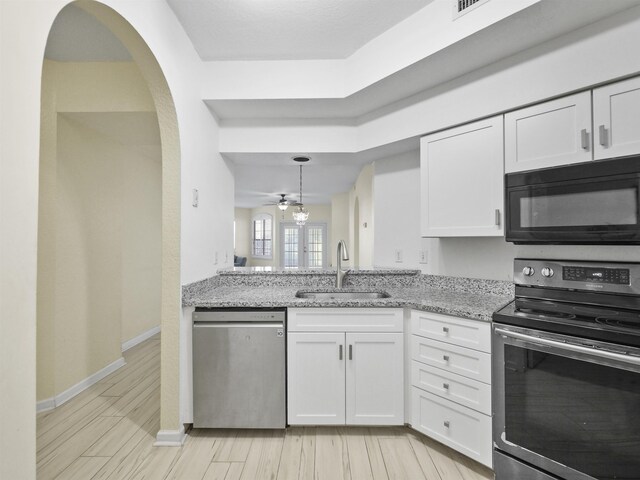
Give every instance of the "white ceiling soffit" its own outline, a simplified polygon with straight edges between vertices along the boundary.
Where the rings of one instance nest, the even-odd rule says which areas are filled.
[[[61,62],[132,61],[132,57],[122,43],[112,34],[110,30],[90,14],[78,7],[71,4],[61,10],[53,24],[48,39],[45,51],[45,58]]]
[[[299,118],[349,119],[356,125],[364,115],[368,121],[376,111],[420,92],[430,89],[475,70],[611,15],[640,4],[639,0],[617,0],[613,2],[598,0],[545,0],[519,12],[487,28],[427,57],[344,98],[283,98],[269,99],[259,98],[219,99],[205,98],[205,102],[220,119]]]
[[[234,163],[235,193],[235,206],[245,208],[253,208],[269,203],[275,203],[283,192],[288,199],[299,200],[299,166],[291,158],[301,152],[289,153],[233,153],[223,154],[224,157]],[[355,182],[364,165],[370,164],[376,160],[404,154],[408,152],[417,151],[420,140],[416,137],[358,153],[303,153],[311,157],[311,161],[303,166],[303,201],[309,204],[329,204],[333,195],[348,191]]]
[[[252,60],[339,59],[347,57],[372,39],[425,6],[434,0],[167,0],[203,60]]]

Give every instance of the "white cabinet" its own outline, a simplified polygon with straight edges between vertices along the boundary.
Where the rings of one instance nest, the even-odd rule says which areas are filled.
[[[502,236],[503,232],[502,210],[503,204],[503,120],[502,115],[485,120],[476,122],[430,135],[421,138],[421,193],[422,237],[430,237]]]
[[[290,424],[345,424],[345,370],[344,357],[345,337],[344,333],[296,333],[288,333],[288,407]]]
[[[402,425],[404,421],[402,309],[315,309],[290,309],[288,317],[288,420],[291,425],[347,424],[352,425]],[[383,331],[371,331],[378,328]],[[368,325],[366,332],[363,325]]]
[[[491,375],[491,332],[490,323],[414,310],[411,315],[412,334],[411,339],[411,382],[412,386],[411,401],[411,424],[413,428],[488,466],[492,467]]]
[[[594,159],[603,159],[640,153],[640,78],[636,77],[628,80],[615,83],[598,88],[593,91],[594,145]]]
[[[505,115],[504,133],[505,153],[505,169],[506,173],[556,166],[592,160],[591,103],[591,92],[587,91],[510,112]]]

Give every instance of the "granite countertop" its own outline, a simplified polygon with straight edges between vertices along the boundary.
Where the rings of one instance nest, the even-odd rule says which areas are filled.
[[[331,300],[301,299],[294,296],[298,290],[309,291],[336,291],[330,288],[318,288],[307,286],[224,286],[203,284],[197,289],[192,289],[183,297],[183,305],[195,307],[359,307],[410,308],[484,321],[491,321],[493,312],[513,299],[512,295],[502,293],[487,293],[479,290],[471,292],[457,289],[449,285],[445,288],[429,286],[398,286],[386,288],[373,288],[349,287],[342,290],[363,291],[377,291],[384,290],[390,294],[389,298],[352,300],[347,299]]]

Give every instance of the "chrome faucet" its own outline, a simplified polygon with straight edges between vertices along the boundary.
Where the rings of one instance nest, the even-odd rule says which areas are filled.
[[[349,269],[342,269],[341,261],[349,261],[349,256],[345,241],[340,239],[337,246],[337,265],[336,288],[342,288],[343,280],[345,276]]]

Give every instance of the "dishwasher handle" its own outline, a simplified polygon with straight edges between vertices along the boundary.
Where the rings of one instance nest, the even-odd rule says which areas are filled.
[[[284,328],[284,324],[279,322],[275,323],[255,322],[194,322],[194,328]]]

